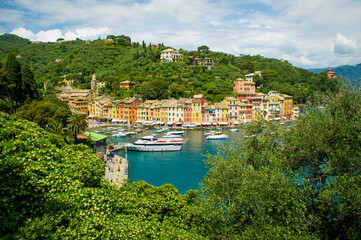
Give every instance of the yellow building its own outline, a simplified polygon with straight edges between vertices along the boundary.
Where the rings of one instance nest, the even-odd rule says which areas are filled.
[[[202,121],[202,101],[199,99],[193,99],[191,106],[192,108],[192,122],[195,123],[201,123]]]
[[[289,95],[284,94],[280,94],[280,95],[283,99],[283,104],[279,107],[281,107],[281,117],[283,117],[287,119],[290,119],[292,116],[293,101],[293,97]]]

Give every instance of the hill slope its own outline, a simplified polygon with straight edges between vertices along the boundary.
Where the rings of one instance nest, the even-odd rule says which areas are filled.
[[[17,45],[6,42],[6,46],[0,54],[0,58],[4,64],[6,55],[13,47],[18,49],[19,61],[23,64],[29,64],[35,75],[39,89],[46,80],[55,85],[67,74],[81,73],[79,88],[90,88],[91,75],[96,74],[98,80],[107,82],[107,87],[102,91],[117,98],[123,98],[131,96],[144,96],[144,92],[152,88],[152,84],[163,82],[168,88],[163,90],[171,97],[188,97],[194,94],[201,93],[213,102],[222,100],[224,96],[229,96],[233,94],[233,81],[247,74],[262,70],[262,78],[256,76],[255,80],[260,92],[266,93],[271,90],[276,90],[280,92],[294,96],[296,102],[303,103],[308,100],[313,101],[315,95],[321,95],[327,91],[333,91],[337,88],[335,82],[328,80],[325,74],[315,74],[299,68],[293,67],[289,62],[257,56],[243,55],[236,57],[225,53],[209,51],[205,45],[194,51],[179,50],[184,56],[184,62],[164,64],[160,62],[160,54],[166,47],[162,44],[152,45],[132,43],[129,37],[123,36],[107,36],[113,39],[113,43],[106,45],[104,40],[100,39],[89,42],[78,39],[74,41],[68,41],[61,43],[46,43]],[[214,66],[210,69],[204,66],[194,66],[192,60],[196,58],[205,58],[212,59]],[[128,79],[136,84],[130,92],[125,92],[119,87],[119,83]]]

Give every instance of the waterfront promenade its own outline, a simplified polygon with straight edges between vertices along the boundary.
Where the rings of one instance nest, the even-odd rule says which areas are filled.
[[[117,155],[108,154],[108,156],[111,155],[111,157],[107,157],[106,167],[105,172],[105,179],[109,181],[111,184],[115,184],[119,187],[121,186],[128,181],[128,160],[125,158],[121,157]]]

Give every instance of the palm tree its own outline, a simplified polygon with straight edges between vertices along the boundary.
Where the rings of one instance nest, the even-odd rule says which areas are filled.
[[[63,126],[61,122],[53,122],[49,124],[46,128],[46,130],[47,130],[55,134],[62,135],[64,134],[64,131]]]
[[[85,131],[88,126],[88,124],[83,116],[79,114],[72,114],[68,119],[68,131],[72,134],[74,135],[75,143],[77,143],[77,134],[81,132]]]
[[[74,139],[69,135],[68,130],[69,129],[64,128],[62,123],[60,122],[52,122],[47,126],[46,130],[55,134],[61,135],[67,144],[73,143]]]

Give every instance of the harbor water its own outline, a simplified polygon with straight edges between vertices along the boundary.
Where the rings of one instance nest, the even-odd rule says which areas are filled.
[[[160,186],[167,183],[173,184],[182,194],[191,189],[199,189],[201,181],[206,174],[208,170],[205,163],[205,155],[208,153],[213,155],[217,153],[218,146],[232,141],[241,136],[241,132],[230,132],[229,129],[220,130],[229,136],[228,139],[218,140],[207,140],[204,134],[210,130],[198,130],[188,130],[184,132],[183,138],[188,140],[183,146],[181,151],[171,152],[143,152],[127,151],[127,156],[129,163],[129,177],[131,182],[142,180],[154,186]],[[146,131],[124,137],[114,137],[109,133],[109,141],[115,144],[120,143],[132,143],[140,137],[153,134],[155,130],[148,130]],[[126,151],[122,150],[116,153],[124,157]],[[164,136],[161,132],[158,137]]]

